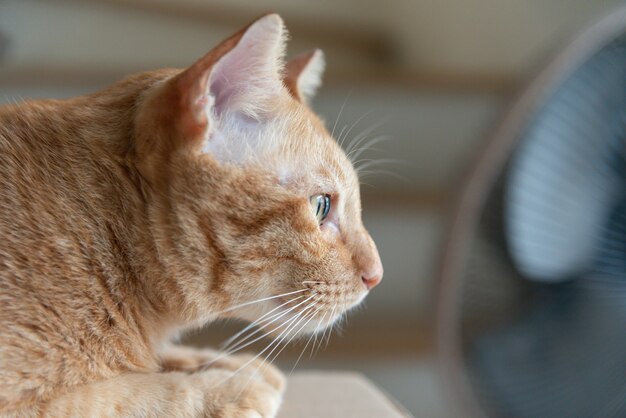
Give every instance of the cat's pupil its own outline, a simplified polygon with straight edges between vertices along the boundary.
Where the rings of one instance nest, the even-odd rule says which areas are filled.
[[[326,194],[321,194],[317,195],[311,196],[310,200],[311,206],[318,222],[321,225],[328,215],[330,211],[331,206],[331,202],[330,195]]]

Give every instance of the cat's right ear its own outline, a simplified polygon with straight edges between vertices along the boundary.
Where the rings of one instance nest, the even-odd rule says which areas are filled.
[[[311,100],[316,93],[322,82],[321,80],[325,65],[324,55],[321,50],[318,49],[302,54],[294,58],[287,63],[284,76],[284,82],[291,95],[300,102],[307,103]]]

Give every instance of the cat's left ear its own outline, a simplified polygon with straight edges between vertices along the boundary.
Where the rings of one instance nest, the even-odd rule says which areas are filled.
[[[135,150],[141,171],[146,178],[155,179],[162,175],[162,162],[174,149],[185,147],[197,148],[211,139],[220,119],[226,114],[235,114],[244,118],[260,120],[272,110],[277,98],[286,93],[282,78],[284,62],[283,58],[287,33],[281,18],[275,14],[269,14],[260,18],[222,42],[216,47],[189,67],[153,89],[145,95],[135,121],[137,136]]]
[[[283,81],[293,97],[304,103],[308,103],[314,96],[321,84],[325,65],[324,53],[321,50],[317,49],[295,57],[286,64],[285,74]]]
[[[184,136],[193,137],[200,133],[206,137],[212,128],[212,120],[227,112],[233,112],[257,119],[271,108],[272,100],[284,90],[281,79],[284,63],[283,58],[287,34],[282,19],[276,14],[270,14],[260,18],[239,32],[227,39],[172,80],[171,87],[178,98],[178,128]]]

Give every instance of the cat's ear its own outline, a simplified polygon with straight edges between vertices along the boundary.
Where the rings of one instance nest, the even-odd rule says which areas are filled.
[[[305,103],[312,99],[320,86],[322,81],[322,77],[325,66],[324,54],[321,50],[317,49],[298,56],[289,61],[286,66],[284,78],[284,83],[294,98]]]
[[[239,112],[249,117],[258,118],[267,108],[273,98],[280,93],[283,87],[281,77],[286,38],[286,30],[282,20],[277,14],[270,14],[260,18],[244,29],[227,39],[172,80],[172,86],[178,99],[178,126],[186,136],[195,136],[211,129],[211,118],[228,111]]]

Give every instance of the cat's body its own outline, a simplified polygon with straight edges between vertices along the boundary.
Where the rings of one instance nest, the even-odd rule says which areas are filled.
[[[284,34],[279,17],[268,15],[226,41],[186,71],[164,70],[134,76],[96,94],[66,101],[33,102],[0,108],[0,416],[249,416],[272,416],[277,411],[283,386],[282,377],[274,368],[236,356],[223,357],[210,351],[192,351],[167,345],[168,340],[182,330],[206,323],[234,305],[280,294],[294,295],[278,299],[288,307],[305,300],[314,301],[293,312],[314,323],[289,331],[294,334],[332,323],[334,316],[360,301],[368,288],[379,282],[382,271],[374,245],[360,223],[358,184],[348,161],[298,95],[308,86],[299,85],[311,58],[288,67],[286,78],[275,85]],[[331,213],[323,229],[312,216],[308,196],[332,192],[337,213]],[[279,305],[272,300],[228,313],[251,321]],[[237,76],[251,85],[249,98],[237,86]],[[251,45],[262,52],[247,62]],[[292,137],[292,143],[280,143],[275,137]],[[257,68],[254,80],[246,79],[246,73]]]

